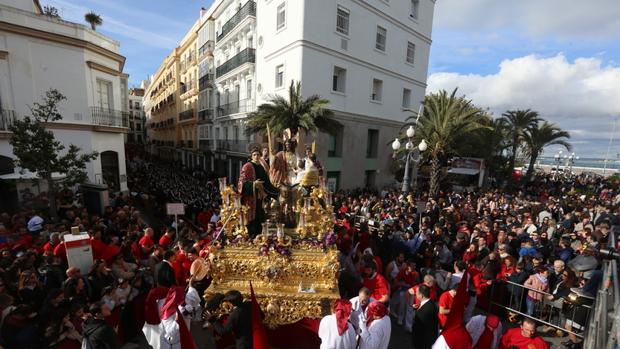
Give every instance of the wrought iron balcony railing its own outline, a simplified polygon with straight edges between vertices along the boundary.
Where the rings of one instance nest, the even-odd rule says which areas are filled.
[[[218,78],[222,76],[236,68],[246,63],[255,63],[255,49],[251,48],[246,48],[218,67],[216,69],[216,74]]]
[[[221,151],[225,151],[239,153],[247,153],[249,146],[250,142],[246,140],[217,140],[217,150]]]
[[[211,121],[212,119],[213,114],[212,109],[209,108],[209,109],[199,111],[198,114],[198,120],[201,121]]]
[[[217,116],[222,117],[233,114],[241,113],[245,113],[254,111],[255,107],[255,99],[243,99],[241,100],[232,102],[221,106],[217,108]]]
[[[202,60],[205,56],[210,55],[212,55],[214,48],[214,41],[212,40],[208,40],[207,42],[202,45],[199,49],[198,54],[200,60]]]
[[[214,78],[214,74],[210,73],[209,73],[199,78],[199,91],[202,91],[206,89],[207,87],[212,86]]]
[[[4,131],[5,132],[9,131],[9,127],[12,125],[15,118],[15,111],[11,110],[0,109],[0,132]]]
[[[198,145],[199,143],[199,149],[205,151],[212,151],[213,141],[211,140],[200,139]]]
[[[94,125],[111,127],[128,128],[129,126],[129,120],[128,122],[129,113],[111,109],[99,107],[91,107],[91,112],[92,122]]]
[[[187,120],[194,118],[194,109],[189,109],[179,113],[179,119],[180,121]]]
[[[245,5],[240,8],[222,27],[221,32],[216,33],[218,43],[222,39],[229,33],[242,21],[249,16],[256,16],[256,1],[248,1]]]

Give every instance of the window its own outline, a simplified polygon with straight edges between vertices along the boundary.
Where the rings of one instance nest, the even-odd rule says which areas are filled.
[[[277,30],[284,28],[286,20],[286,16],[285,3],[281,3],[277,8]]]
[[[284,66],[282,65],[280,65],[276,67],[275,80],[275,87],[278,88],[282,87],[283,86],[284,74]]]
[[[253,37],[248,37],[247,42],[247,47],[249,48],[253,48]]]
[[[229,136],[228,131],[228,127],[224,127],[224,140],[228,140],[229,137],[227,136]]]
[[[387,33],[386,29],[379,26],[377,26],[376,41],[376,49],[380,50],[381,51],[385,51],[386,45],[386,39]]]
[[[337,32],[347,35],[349,34],[349,18],[350,14],[348,10],[344,9],[345,8],[338,7],[337,12],[337,19],[336,28]]]
[[[415,44],[408,42],[406,56],[406,62],[412,64],[414,63],[415,53]]]
[[[252,80],[247,80],[246,83],[246,97],[247,99],[251,99],[252,97]]]
[[[378,79],[373,79],[372,92],[371,99],[374,101],[381,101],[382,99],[382,93],[383,81]]]
[[[367,188],[372,188],[375,186],[376,176],[376,170],[369,170],[365,171],[365,181],[364,181],[366,189]]]
[[[141,124],[140,123],[136,123],[136,129],[137,131],[141,131]]]
[[[341,157],[342,151],[342,147],[343,129],[338,129],[328,134],[328,157]]]
[[[404,108],[410,108],[411,100],[411,90],[406,88],[403,89],[402,106]]]
[[[332,90],[338,92],[344,93],[345,91],[346,77],[346,69],[345,69],[338,67],[334,67],[332,83]]]
[[[97,79],[97,90],[98,102],[97,106],[104,109],[112,109],[112,99],[111,101],[112,93],[112,86],[111,82],[101,80]]]
[[[338,171],[331,171],[327,172],[327,186],[331,192],[336,192],[339,188],[340,172]]]
[[[236,143],[239,139],[239,128],[237,126],[233,126],[233,139]]]
[[[219,140],[220,138],[220,128],[215,128],[215,139]]]
[[[366,158],[377,158],[378,151],[379,131],[374,129],[369,129],[367,135],[367,141]]]
[[[416,19],[418,19],[419,5],[419,0],[411,0],[411,8],[410,17]]]

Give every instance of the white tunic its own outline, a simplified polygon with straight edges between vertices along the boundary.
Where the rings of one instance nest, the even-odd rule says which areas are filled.
[[[432,347],[432,349],[450,349],[450,348],[444,338],[443,335],[440,335],[435,342]]]
[[[476,345],[486,326],[486,316],[482,315],[478,315],[473,317],[472,317],[466,325],[466,328],[470,335],[472,339],[472,346]],[[493,332],[494,338],[490,349],[494,349],[498,348],[500,339],[502,332],[502,327],[501,323],[495,328]]]
[[[336,315],[328,315],[323,318],[320,323],[318,334],[321,340],[321,344],[320,349],[354,349],[356,344],[356,337],[355,330],[349,321],[347,324],[347,330],[340,336],[338,333]]]
[[[366,328],[365,324],[360,325],[362,328],[360,344],[360,349],[387,349],[390,341],[391,331],[391,322],[390,317],[391,316],[387,315],[382,318],[378,320],[374,320],[371,324],[369,328]]]
[[[165,320],[161,320],[160,324],[156,325],[145,323],[142,330],[150,346],[154,349],[181,349],[179,326],[176,320],[176,314]],[[165,298],[157,301],[158,309],[160,312],[165,302]]]

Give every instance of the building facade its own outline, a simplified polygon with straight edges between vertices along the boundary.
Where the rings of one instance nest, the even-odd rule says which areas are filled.
[[[144,89],[140,88],[130,88],[128,96],[129,131],[127,135],[127,143],[144,144],[146,140],[146,119],[143,107]]]
[[[318,94],[330,101],[330,107],[343,127],[332,134],[305,135],[306,145],[316,140],[318,156],[325,168],[328,183],[337,188],[351,188],[365,186],[382,186],[393,180],[390,141],[396,137],[406,117],[411,115],[410,109],[417,110],[425,95],[435,0],[388,1],[384,0],[331,0],[327,1],[293,0],[218,0],[207,10],[201,10],[198,28],[199,51],[204,45],[205,56],[199,55],[198,81],[213,81],[202,89],[199,82],[198,104],[207,122],[198,128],[199,152],[205,159],[194,163],[208,170],[236,179],[251,144],[264,144],[264,137],[245,136],[243,120],[272,94],[287,95],[291,81],[301,81],[303,96]]]
[[[48,89],[56,89],[68,98],[58,106],[63,119],[46,125],[60,142],[75,144],[85,152],[98,151],[99,157],[87,164],[88,180],[93,183],[106,184],[114,191],[127,191],[127,182],[125,165],[124,136],[128,131],[128,116],[125,112],[127,103],[127,75],[122,73],[126,58],[119,54],[120,43],[84,26],[43,15],[38,1],[6,0],[0,4],[0,136],[0,156],[3,160],[2,174],[19,170],[12,167],[13,151],[9,143],[10,135],[8,124],[14,119],[30,114],[29,106],[39,101]]]

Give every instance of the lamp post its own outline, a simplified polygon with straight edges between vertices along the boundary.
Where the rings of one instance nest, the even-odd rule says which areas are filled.
[[[556,180],[558,175],[561,162],[562,155],[562,151],[560,150],[559,152],[554,155],[555,169],[554,176],[554,180]]]
[[[574,152],[568,157],[568,163],[569,175],[572,175],[573,173],[573,167],[576,160],[579,160],[579,156],[576,156]]]
[[[405,169],[402,187],[402,192],[405,194],[410,191],[410,186],[411,178],[409,173],[410,161],[413,162],[413,182],[413,189],[415,189],[417,185],[417,172],[420,159],[420,154],[426,150],[428,146],[425,140],[422,140],[415,148],[412,141],[415,134],[415,130],[412,125],[407,129],[406,133],[408,140],[405,145],[406,154],[405,155]],[[392,144],[392,148],[396,153],[401,147],[401,143],[397,137]]]

